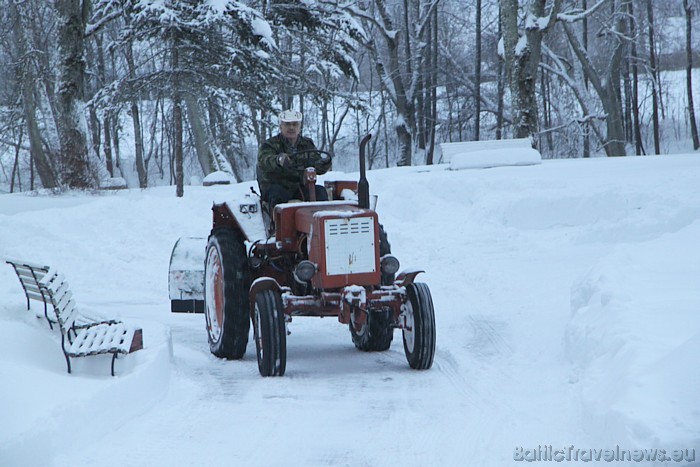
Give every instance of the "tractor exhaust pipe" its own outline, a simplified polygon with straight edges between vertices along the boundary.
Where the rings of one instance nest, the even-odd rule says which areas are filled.
[[[366,177],[365,158],[365,149],[367,144],[371,138],[371,134],[367,134],[360,142],[360,178],[358,184],[358,206],[363,209],[369,209],[370,205],[369,196],[369,185]]]

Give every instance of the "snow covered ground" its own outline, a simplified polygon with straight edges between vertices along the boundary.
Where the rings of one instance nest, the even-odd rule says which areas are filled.
[[[168,262],[173,245],[179,236],[206,236],[211,225],[211,200],[247,192],[250,184],[186,188],[185,198],[176,199],[173,187],[88,194],[17,194],[0,196],[0,256],[54,265],[66,274],[79,306],[142,326],[145,348],[116,362],[117,377],[109,377],[109,357],[74,359],[74,374],[67,375],[58,334],[26,307],[24,295],[11,267],[0,267],[0,466],[229,466],[233,465],[482,466],[522,465],[517,459],[547,461],[549,454],[567,465],[626,452],[631,460],[613,465],[640,465],[639,455],[668,456],[668,462],[642,460],[647,465],[700,465],[700,200],[700,156],[694,155],[546,161],[536,166],[450,171],[446,166],[397,168],[370,172],[370,189],[379,196],[378,212],[403,267],[423,267],[436,306],[437,348],[433,369],[421,372],[409,370],[398,331],[389,352],[362,353],[354,349],[348,329],[333,319],[297,318],[291,325],[286,376],[279,378],[259,377],[252,342],[243,361],[222,361],[209,354],[203,315],[170,314],[167,290]]]

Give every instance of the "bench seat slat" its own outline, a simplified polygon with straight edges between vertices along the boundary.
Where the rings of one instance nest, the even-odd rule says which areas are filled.
[[[88,327],[80,330],[67,351],[70,356],[84,356],[115,352],[125,354],[129,352],[135,329],[127,326],[123,323],[111,324],[100,324]]]

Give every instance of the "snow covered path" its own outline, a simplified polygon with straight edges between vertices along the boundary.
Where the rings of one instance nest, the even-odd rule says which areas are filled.
[[[515,447],[574,446],[579,449],[700,448],[700,398],[690,388],[700,385],[700,370],[682,358],[700,352],[700,291],[691,285],[700,281],[700,158],[691,155],[619,159],[547,161],[540,166],[459,171],[420,167],[371,171],[370,189],[379,195],[378,212],[402,266],[426,269],[419,279],[430,285],[436,309],[437,351],[433,369],[419,373],[408,369],[398,331],[388,353],[356,352],[347,328],[333,319],[296,318],[291,325],[285,378],[260,378],[251,341],[244,361],[222,361],[209,354],[203,316],[169,314],[166,273],[170,251],[179,235],[205,236],[209,230],[211,200],[247,191],[247,187],[187,187],[185,199],[176,200],[169,188],[97,196],[71,195],[40,197],[8,195],[0,197],[0,255],[50,263],[62,269],[74,286],[77,302],[126,319],[144,320],[146,349],[117,363],[118,378],[109,378],[105,361],[81,364],[74,375],[67,375],[54,337],[23,310],[23,296],[10,268],[0,268],[0,327],[11,324],[19,337],[0,332],[0,411],[17,402],[39,406],[16,414],[27,422],[0,429],[0,465],[108,466],[195,465],[470,465],[493,466],[512,465]],[[87,403],[92,414],[91,429],[56,438],[71,408]],[[643,375],[664,369],[684,376],[674,387],[645,385]],[[56,387],[67,410],[56,411],[55,401],[24,395],[22,387]],[[17,361],[18,338],[43,339],[37,348],[25,348],[34,358]],[[23,442],[36,424],[46,424],[45,432]],[[166,337],[148,342],[149,323]],[[6,377],[13,377],[20,389],[10,389]],[[673,298],[673,308],[662,307]]]

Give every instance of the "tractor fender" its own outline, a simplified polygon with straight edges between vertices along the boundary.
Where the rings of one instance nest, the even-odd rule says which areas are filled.
[[[213,229],[224,227],[230,228],[237,232],[243,239],[252,242],[267,238],[265,231],[261,209],[258,202],[253,199],[247,197],[242,200],[231,200],[213,204],[212,208],[213,216]]]
[[[221,203],[214,203],[212,206],[213,217],[212,230],[219,228],[228,228],[233,230],[244,238],[245,238],[245,234],[239,223],[226,202]]]
[[[394,283],[401,287],[404,287],[413,283],[414,283],[415,277],[419,274],[425,272],[424,270],[414,269],[412,270],[406,270],[399,273],[395,279]]]
[[[283,293],[289,289],[281,287],[279,283],[274,278],[268,277],[261,277],[254,280],[249,290],[249,299],[251,314],[255,308],[255,299],[258,293],[265,290],[273,290],[281,295]]]

